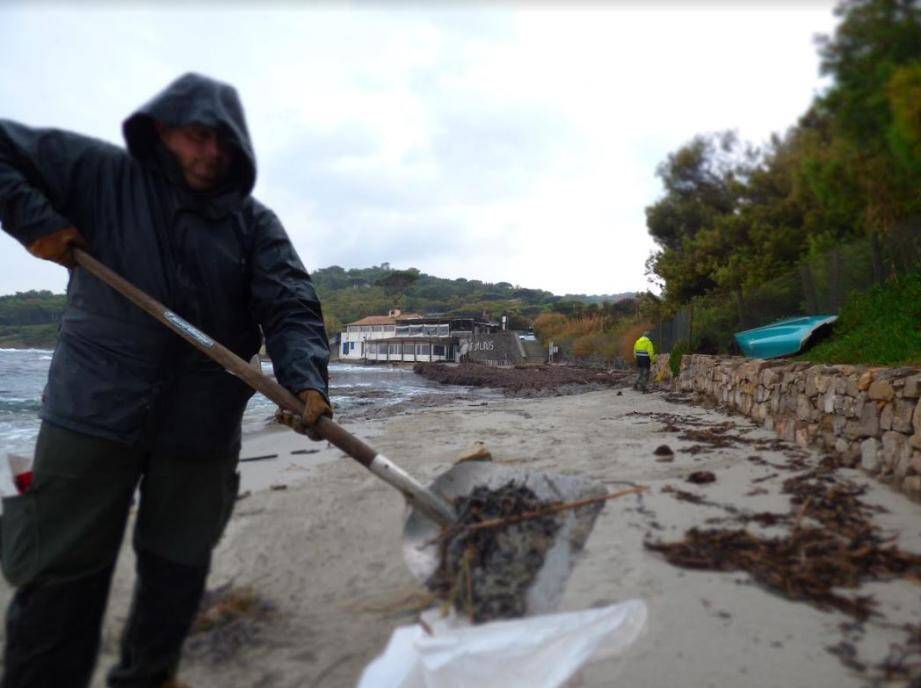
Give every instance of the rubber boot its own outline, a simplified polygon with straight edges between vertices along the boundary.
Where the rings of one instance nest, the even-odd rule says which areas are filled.
[[[122,638],[120,662],[108,674],[108,686],[122,688],[159,688],[175,680],[183,643],[198,610],[204,591],[208,567],[192,567],[175,563],[148,552],[138,552],[137,579],[129,618]]]
[[[111,566],[99,572],[77,580],[59,584],[30,584],[18,590],[8,608],[6,628],[7,632],[2,688],[82,688],[89,685],[99,649],[102,619],[104,614],[113,570]]]

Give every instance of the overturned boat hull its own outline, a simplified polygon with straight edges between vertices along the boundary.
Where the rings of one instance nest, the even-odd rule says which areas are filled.
[[[734,336],[745,357],[768,359],[795,355],[829,331],[838,316],[830,315],[819,315],[817,316],[804,316],[787,319],[761,327],[737,333]]]

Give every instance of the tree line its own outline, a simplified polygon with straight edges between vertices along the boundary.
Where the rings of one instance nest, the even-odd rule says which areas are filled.
[[[323,307],[329,334],[342,330],[344,325],[368,315],[384,314],[396,306],[404,311],[430,315],[437,314],[449,317],[484,317],[498,320],[502,316],[507,316],[510,329],[529,329],[540,314],[552,311],[572,315],[600,313],[618,301],[635,296],[630,293],[603,295],[570,294],[559,296],[545,290],[523,287],[506,282],[491,283],[467,278],[447,279],[425,274],[417,269],[393,270],[388,263],[368,268],[345,269],[339,266],[324,268],[311,273]]]
[[[56,295],[49,291],[36,291],[18,292],[12,295],[0,296],[0,326],[22,326],[54,324],[59,321],[66,304],[66,296],[62,294]]]
[[[511,329],[529,329],[541,313],[554,312],[573,317],[612,317],[617,313],[635,310],[630,293],[603,295],[555,295],[545,290],[520,287],[507,282],[490,283],[466,278],[446,279],[426,274],[416,269],[396,270],[384,263],[376,267],[347,269],[335,265],[312,272],[312,279],[320,297],[329,336],[342,330],[345,324],[367,316],[385,314],[396,306],[407,312],[462,317],[483,317],[497,320],[505,315]],[[0,297],[0,337],[8,344],[29,328],[42,325],[42,337],[54,339],[54,325],[58,323],[66,305],[66,296],[48,291],[28,291]]]
[[[760,148],[741,142],[733,132],[699,135],[669,155],[656,171],[664,186],[664,195],[646,209],[647,228],[658,247],[647,263],[647,272],[661,285],[663,310],[673,310],[701,295],[741,293],[756,288],[799,264],[845,242],[863,238],[884,239],[895,231],[921,231],[921,12],[917,0],[845,0],[834,10],[841,19],[833,34],[816,40],[822,72],[831,82],[793,126]]]

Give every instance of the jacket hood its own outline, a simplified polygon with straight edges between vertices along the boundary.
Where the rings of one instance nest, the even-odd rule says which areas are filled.
[[[231,143],[237,151],[227,182],[246,196],[250,194],[255,183],[256,171],[255,159],[242,106],[235,88],[229,85],[199,74],[187,73],[174,81],[161,92],[126,119],[123,124],[123,133],[129,153],[136,158],[143,161],[155,160],[160,139],[153,122],[159,121],[169,126],[181,126],[196,123],[219,130]]]

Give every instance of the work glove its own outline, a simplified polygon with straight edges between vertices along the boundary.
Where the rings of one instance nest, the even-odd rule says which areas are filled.
[[[304,434],[314,441],[322,439],[312,428],[322,416],[333,418],[333,412],[324,395],[313,389],[302,390],[297,396],[304,404],[303,414],[299,416],[287,410],[279,408],[275,416],[276,421],[289,427],[297,432]]]
[[[69,269],[76,266],[72,251],[73,247],[87,248],[86,240],[75,227],[70,226],[39,238],[27,245],[27,249],[31,254],[39,258],[57,263]]]

